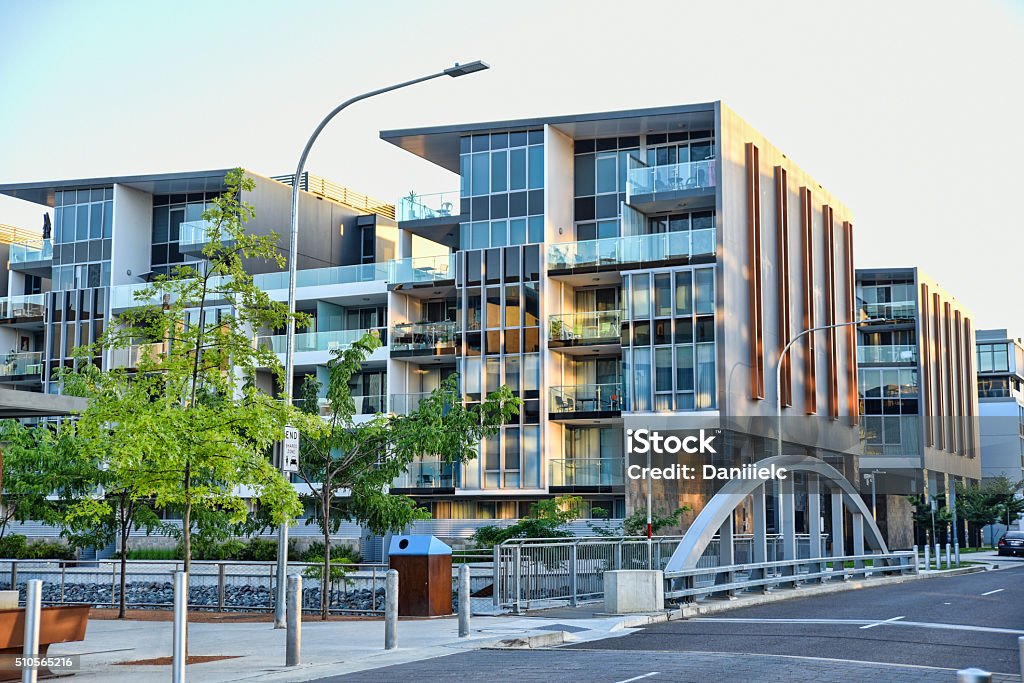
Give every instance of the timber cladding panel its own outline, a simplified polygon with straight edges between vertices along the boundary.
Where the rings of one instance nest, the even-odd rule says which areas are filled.
[[[929,285],[921,283],[920,287],[919,326],[922,350],[921,367],[921,378],[925,420],[924,418],[925,444],[930,447],[934,444],[933,425],[932,417],[933,413],[931,366],[932,362],[929,305]]]
[[[856,345],[857,331],[855,325],[848,325],[846,329],[847,347],[846,351],[847,377],[847,409],[851,424],[855,426],[859,424],[858,386],[858,379]],[[853,225],[848,221],[844,221],[843,226],[845,281],[845,299],[846,317],[845,322],[854,322],[856,314],[856,280],[853,253]]]
[[[790,313],[791,304],[790,297],[789,225],[788,202],[788,173],[781,165],[774,168],[775,178],[775,210],[777,259],[776,263],[777,275],[777,290],[779,354],[792,336]],[[781,394],[782,405],[788,407],[792,406],[792,376],[790,354],[787,353],[780,361],[780,385],[777,389]]]
[[[812,202],[812,191],[806,186],[800,190],[801,212],[801,241],[803,298],[803,330],[809,330],[815,327],[814,292],[813,229]],[[805,412],[814,415],[817,411],[816,360],[815,333],[810,333],[805,336],[804,349],[804,378]]]
[[[822,207],[825,250],[825,278],[826,296],[825,325],[829,327],[826,331],[826,339],[828,410],[830,419],[838,419],[838,376],[837,347],[836,312],[836,303],[834,219],[833,209],[827,205]]]
[[[750,399],[761,400],[765,397],[764,384],[763,306],[762,284],[761,211],[759,149],[753,143],[746,143],[745,148],[747,187],[746,207],[747,211],[747,243],[749,276],[748,283],[750,354]]]

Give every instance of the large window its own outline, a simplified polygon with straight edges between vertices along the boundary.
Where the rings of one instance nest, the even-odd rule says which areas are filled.
[[[861,368],[859,374],[860,413],[864,416],[861,428],[866,454],[888,455],[915,454],[918,446],[919,387],[917,370],[909,368]]]
[[[461,215],[470,219],[461,225],[461,249],[473,249],[541,242],[543,238],[544,164],[543,130],[464,136],[461,140]]]
[[[53,272],[52,286],[54,290],[64,290],[101,287],[111,285],[110,262],[112,243],[113,187],[58,191],[54,197],[55,204]]]
[[[1009,372],[1008,342],[1000,343],[978,343],[977,348],[978,372]]]
[[[169,274],[171,269],[180,265],[199,263],[197,259],[187,257],[179,249],[180,230],[182,223],[201,220],[202,214],[219,194],[214,192],[170,195],[153,195],[153,236],[151,250],[151,266],[154,274]]]
[[[625,201],[625,189],[629,156],[639,157],[640,140],[638,136],[589,140],[579,140],[575,141],[574,176],[574,219],[576,223],[576,239],[581,241],[617,236],[621,203]]]

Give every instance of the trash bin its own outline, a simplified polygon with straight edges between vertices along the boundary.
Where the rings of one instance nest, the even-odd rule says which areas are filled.
[[[397,535],[392,537],[389,549],[389,566],[399,572],[398,611],[400,616],[444,616],[452,614],[452,552],[450,547],[435,537],[427,535]]]

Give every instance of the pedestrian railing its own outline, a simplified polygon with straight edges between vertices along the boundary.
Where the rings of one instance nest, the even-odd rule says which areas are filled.
[[[44,581],[43,602],[48,605],[90,605],[98,607],[118,607],[120,599],[121,564],[118,560],[81,561],[71,560],[0,560],[0,589],[18,589],[23,595],[27,580],[40,579]],[[208,561],[192,561],[189,577],[189,608],[219,611],[272,611],[276,587],[276,562]],[[384,584],[387,564],[344,564],[344,578],[330,583],[329,608],[333,614],[381,614],[384,608]],[[183,562],[170,560],[129,560],[125,574],[127,608],[171,609],[173,601],[173,574],[184,569]],[[321,563],[288,562],[287,574],[304,574],[303,603],[306,611],[319,612],[322,569]]]
[[[691,603],[700,597],[713,595],[731,597],[742,591],[756,590],[765,592],[777,587],[794,586],[798,584],[821,583],[894,574],[917,574],[916,557],[912,551],[881,554],[852,555],[835,557],[821,557],[779,561],[692,568],[665,573],[665,599]]]

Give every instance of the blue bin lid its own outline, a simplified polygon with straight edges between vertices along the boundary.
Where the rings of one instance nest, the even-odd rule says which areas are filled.
[[[391,540],[389,548],[389,555],[402,556],[452,555],[452,548],[432,535],[394,535]]]

